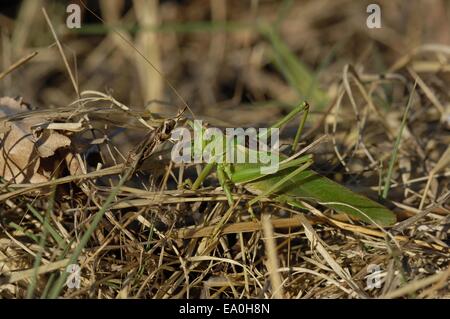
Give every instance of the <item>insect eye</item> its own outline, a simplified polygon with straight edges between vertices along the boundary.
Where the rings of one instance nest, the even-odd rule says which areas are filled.
[[[164,126],[163,131],[166,135],[167,134],[171,132],[175,125],[175,121],[171,120],[170,120],[166,122]]]

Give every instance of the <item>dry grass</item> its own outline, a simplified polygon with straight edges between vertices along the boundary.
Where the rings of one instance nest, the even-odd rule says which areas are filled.
[[[253,1],[193,1],[188,4],[147,2],[157,14],[144,14],[141,1],[88,1],[88,6],[103,16],[107,24],[132,26],[135,21],[138,29],[121,29],[121,37],[84,11],[83,28],[78,32],[64,28],[64,7],[60,2],[27,0],[8,8],[0,15],[1,37],[0,96],[22,97],[31,106],[28,112],[0,118],[0,126],[38,118],[42,127],[63,133],[72,140],[70,148],[59,150],[52,158],[49,181],[38,184],[0,182],[0,298],[62,296],[66,298],[398,298],[449,298],[449,222],[450,68],[450,6],[444,1],[435,1],[431,9],[422,1],[381,1],[383,26],[379,31],[366,28],[365,2],[324,0],[299,2]],[[240,188],[233,189],[236,204],[231,208],[213,173],[199,191],[191,191],[184,181],[195,178],[199,167],[192,165],[176,166],[164,154],[170,142],[154,143],[154,152],[130,178],[121,180],[129,168],[131,151],[146,138],[150,143],[158,138],[138,118],[151,121],[149,110],[156,111],[167,119],[176,117],[177,111],[185,106],[178,93],[197,117],[220,127],[272,125],[300,100],[306,97],[312,106],[302,143],[307,145],[325,133],[330,139],[314,148],[316,170],[358,192],[380,199],[387,184],[389,189],[383,203],[395,211],[399,221],[393,226],[382,230],[348,219],[321,206],[305,203],[305,213],[267,198],[254,205],[255,221],[245,205],[254,196]],[[57,289],[59,275],[75,255],[81,269],[81,289]],[[178,94],[122,39],[131,41],[171,81]],[[369,265],[380,266],[381,288],[367,288]],[[284,131],[283,140],[288,145],[295,138],[294,123]],[[400,138],[400,127],[410,97],[411,103]],[[286,56],[295,57],[297,65],[283,65]],[[277,25],[277,36],[267,31],[267,25]],[[48,23],[39,8],[46,7]],[[68,153],[76,156],[67,162]]]

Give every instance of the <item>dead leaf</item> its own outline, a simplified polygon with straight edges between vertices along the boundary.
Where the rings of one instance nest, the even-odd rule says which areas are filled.
[[[60,148],[70,146],[71,141],[68,137],[56,132],[52,131],[46,131],[42,134],[46,136],[41,136],[39,140],[36,144],[40,157],[45,158],[49,157],[54,155],[56,150]]]
[[[22,182],[37,183],[48,181],[48,177],[43,175],[40,169],[41,162],[41,158],[47,158],[53,156],[56,150],[70,145],[71,141],[69,137],[51,130],[42,130],[38,137],[32,128],[46,120],[40,117],[35,116],[16,121],[3,121],[0,125],[0,175],[6,180],[15,183],[24,183]],[[0,100],[0,117],[8,118],[19,113],[28,111],[27,106],[19,101],[9,97],[2,97]]]
[[[39,157],[34,148],[35,140],[29,129],[31,125],[29,119],[17,122],[12,122],[9,131],[0,134],[1,143],[0,146],[0,175],[9,181],[20,183],[26,180],[31,181],[33,178],[38,182],[46,178],[42,176],[36,176],[40,161]],[[18,113],[27,111],[26,106],[11,98],[4,97],[0,99],[0,116],[10,116]]]
[[[70,173],[71,176],[75,176],[85,174],[87,173],[82,161],[80,161],[77,157],[77,156],[72,153],[68,153],[65,157],[66,164]]]

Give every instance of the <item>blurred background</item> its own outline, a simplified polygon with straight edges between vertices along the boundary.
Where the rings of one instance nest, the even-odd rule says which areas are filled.
[[[367,7],[372,1],[320,0],[313,1],[217,0],[171,1],[167,0],[121,0],[85,1],[86,5],[106,22],[101,22],[81,5],[81,28],[70,29],[66,26],[67,6],[78,1],[25,0],[21,1],[2,1],[0,18],[1,38],[1,57],[0,64],[2,71],[19,59],[34,51],[40,52],[23,67],[7,77],[0,83],[1,95],[21,96],[34,107],[64,106],[77,98],[41,8],[45,7],[76,76],[80,91],[89,90],[109,91],[119,100],[136,108],[147,108],[171,115],[181,103],[162,77],[113,30],[117,30],[126,38],[161,71],[198,115],[209,115],[235,123],[250,124],[277,116],[278,112],[286,111],[303,99],[308,99],[314,112],[329,106],[336,97],[344,66],[350,63],[364,74],[383,74],[389,72],[396,62],[424,44],[435,43],[448,45],[450,40],[450,3],[444,0],[402,1],[377,1],[381,9],[381,28],[369,29],[366,24],[368,16]],[[170,106],[150,102],[154,100],[169,102]],[[422,61],[421,68],[429,65]]]
[[[334,141],[317,150],[324,155],[320,159],[354,172],[372,171],[380,163],[386,167],[404,111],[415,81],[418,85],[405,135],[411,138],[403,155],[410,162],[420,161],[408,173],[415,169],[422,177],[433,165],[425,160],[437,161],[449,141],[449,103],[450,3],[446,1],[379,1],[381,28],[368,28],[368,1],[326,0],[307,1],[231,0],[160,1],[156,0],[121,0],[85,1],[88,10],[78,1],[25,0],[21,1],[2,1],[0,18],[1,36],[0,66],[2,71],[36,51],[37,55],[3,78],[0,84],[0,95],[20,97],[33,108],[50,108],[67,106],[78,97],[42,10],[46,10],[73,73],[78,91],[95,90],[108,93],[134,110],[157,112],[164,116],[174,116],[186,101],[197,117],[201,117],[218,126],[266,126],[272,124],[305,99],[311,104],[304,140],[309,142],[322,133],[333,134]],[[80,28],[68,28],[67,6],[72,3],[79,4],[81,11]]]

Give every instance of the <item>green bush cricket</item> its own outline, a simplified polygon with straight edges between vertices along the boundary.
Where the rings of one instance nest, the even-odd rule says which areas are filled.
[[[280,167],[276,173],[264,175],[260,173],[261,163],[208,163],[193,184],[192,189],[197,189],[215,166],[219,182],[223,189],[231,206],[234,201],[231,192],[232,185],[242,185],[247,191],[259,195],[249,202],[250,207],[263,197],[271,197],[275,200],[299,208],[303,207],[300,200],[314,202],[361,220],[381,226],[387,226],[395,223],[396,217],[394,213],[382,205],[362,195],[355,193],[347,188],[307,168],[313,163],[312,155],[305,155],[295,159],[280,154]],[[279,122],[271,127],[278,128],[284,125],[299,113],[303,113],[293,144],[293,150],[295,150],[309,110],[309,106],[305,101]],[[251,152],[247,148],[245,152]]]

